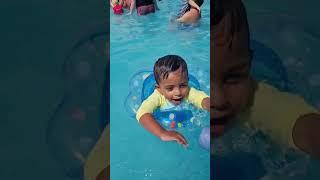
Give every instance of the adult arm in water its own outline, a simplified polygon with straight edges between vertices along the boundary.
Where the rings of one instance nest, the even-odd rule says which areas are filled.
[[[187,3],[191,4],[189,5],[195,8],[200,12],[201,12],[201,8],[192,0],[188,0],[190,1]]]
[[[188,2],[192,8],[183,15],[181,15],[183,16],[179,18],[175,21],[182,23],[194,23],[198,22],[198,21],[201,17],[201,10],[199,6],[192,0],[188,0],[190,1]]]
[[[132,12],[136,5],[136,0],[131,0],[129,11],[128,15],[129,14],[132,14]]]

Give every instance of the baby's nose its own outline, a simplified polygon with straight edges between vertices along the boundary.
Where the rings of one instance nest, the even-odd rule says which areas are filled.
[[[180,96],[181,94],[181,92],[180,88],[175,88],[174,93],[175,96]]]
[[[225,93],[222,87],[223,86],[215,85],[214,84],[213,91],[211,91],[212,97],[210,103],[211,109],[213,109],[215,111],[222,111],[226,109],[228,104],[227,99],[225,95]]]

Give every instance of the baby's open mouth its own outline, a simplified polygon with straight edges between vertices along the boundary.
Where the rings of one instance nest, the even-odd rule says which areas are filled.
[[[177,98],[175,99],[171,99],[172,102],[177,105],[181,103],[183,98]]]

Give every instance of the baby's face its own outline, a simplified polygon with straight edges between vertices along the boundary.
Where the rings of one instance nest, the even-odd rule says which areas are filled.
[[[168,100],[175,105],[179,105],[186,96],[188,94],[189,88],[188,83],[188,79],[187,75],[183,74],[181,68],[179,68],[179,69],[173,72],[169,73],[168,78],[166,79],[161,79],[159,83],[156,88],[157,88],[160,93]]]
[[[253,94],[253,90],[252,81],[249,73],[250,71],[251,53],[248,49],[242,48],[238,48],[242,50],[233,50],[229,47],[215,42],[211,49],[211,53],[213,53],[213,59],[211,58],[210,64],[213,69],[211,72],[211,95],[213,100],[211,100],[211,121],[215,124],[219,124],[223,125],[227,123],[231,119],[248,106],[249,102]]]

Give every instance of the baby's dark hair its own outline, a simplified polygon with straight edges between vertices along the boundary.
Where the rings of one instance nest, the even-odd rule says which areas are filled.
[[[214,0],[211,4],[210,10],[211,10],[210,16],[211,15],[210,22],[212,30],[211,31],[211,36],[213,37],[213,41],[216,42],[223,43],[227,44],[231,49],[234,42],[242,42],[242,47],[245,43],[245,48],[250,47],[249,42],[249,26],[248,24],[246,10],[241,0]]]
[[[201,7],[204,1],[205,0],[194,0],[195,3],[200,7]]]
[[[187,76],[188,78],[188,70],[187,65],[184,59],[181,57],[177,55],[167,55],[158,59],[154,65],[154,69],[153,70],[156,82],[157,82],[158,85],[160,81],[168,78],[169,73],[173,72],[179,69],[180,67],[182,70],[182,74]]]

